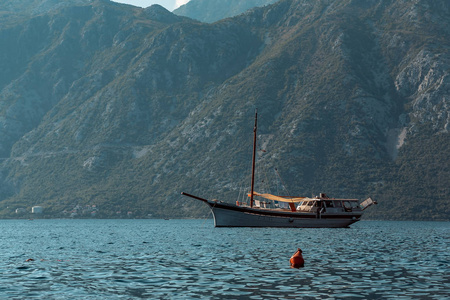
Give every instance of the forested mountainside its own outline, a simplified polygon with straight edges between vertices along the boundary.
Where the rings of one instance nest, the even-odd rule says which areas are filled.
[[[0,9],[0,217],[26,217],[34,204],[44,207],[43,217],[85,216],[108,217],[201,217],[210,214],[202,204],[179,195],[182,190],[202,197],[234,202],[249,187],[253,118],[256,107],[259,115],[257,191],[309,196],[323,192],[332,197],[375,198],[380,204],[368,211],[366,218],[408,220],[448,220],[450,188],[449,85],[450,1],[423,1],[285,0],[210,24],[175,15],[157,5],[143,9],[102,0],[69,1],[1,1]],[[281,177],[274,176],[276,167]]]
[[[277,0],[202,0],[190,0],[189,2],[174,10],[173,13],[182,16],[184,16],[204,22],[212,23],[225,18],[236,16],[252,8],[265,6],[277,2]]]

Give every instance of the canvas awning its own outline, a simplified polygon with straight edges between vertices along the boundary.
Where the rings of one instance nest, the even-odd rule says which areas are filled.
[[[254,197],[255,196],[259,196],[270,200],[283,202],[292,203],[296,203],[309,199],[308,197],[296,197],[278,196],[270,194],[264,193],[253,192]],[[252,194],[248,193],[248,197],[252,196],[250,195]]]

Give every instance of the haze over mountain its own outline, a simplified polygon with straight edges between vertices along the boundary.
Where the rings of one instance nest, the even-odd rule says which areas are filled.
[[[324,192],[333,197],[374,198],[380,202],[366,217],[388,219],[449,220],[449,150],[449,81],[450,1],[423,1],[285,0],[210,24],[175,15],[158,5],[143,9],[104,0],[58,1],[54,0],[0,2],[0,209],[2,217],[17,217],[16,208],[30,210],[32,205],[41,205],[47,217],[90,214],[94,204],[97,217],[196,217],[208,215],[207,207],[179,195],[184,191],[204,197],[234,202],[249,184],[253,119],[256,107],[260,116],[257,191],[309,196]],[[274,168],[278,169],[284,183],[275,175]]]
[[[193,0],[181,6],[172,12],[178,15],[184,16],[204,22],[210,23],[229,17],[236,16],[254,7],[260,7],[277,2],[277,0],[224,0],[220,1],[200,0]]]
[[[115,2],[128,4],[140,7],[148,7],[152,5],[157,4],[162,6],[168,10],[171,11],[187,3],[190,0],[111,0]]]

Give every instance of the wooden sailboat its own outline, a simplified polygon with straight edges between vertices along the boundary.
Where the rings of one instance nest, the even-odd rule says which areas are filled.
[[[214,219],[214,223],[216,227],[282,227],[305,228],[339,228],[346,227],[360,220],[364,210],[376,202],[369,198],[360,204],[358,199],[344,199],[330,198],[326,195],[322,193],[314,198],[302,197],[290,197],[259,193],[254,191],[256,152],[257,128],[257,113],[256,111],[254,129],[251,186],[251,190],[249,194],[250,200],[249,204],[240,203],[232,204],[216,200],[209,200],[183,192],[181,194],[203,202],[211,209]],[[267,206],[268,202],[264,201],[255,200],[255,196],[270,200],[274,203],[272,207]],[[286,209],[279,203],[287,203]]]

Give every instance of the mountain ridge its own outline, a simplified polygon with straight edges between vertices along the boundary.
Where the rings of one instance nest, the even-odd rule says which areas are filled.
[[[278,0],[250,0],[244,1],[236,0],[214,1],[196,0],[192,0],[187,3],[174,10],[173,13],[178,15],[187,17],[208,23],[212,23],[229,17],[233,17],[245,12],[256,7],[261,7],[275,3]]]
[[[0,30],[0,40],[9,42],[15,32],[29,38],[40,32],[39,44],[19,42],[20,52],[11,47],[0,60],[3,69],[16,72],[0,71],[0,102],[1,188],[0,208],[3,217],[14,217],[13,208],[42,204],[48,216],[60,216],[78,204],[99,206],[98,217],[121,217],[126,210],[136,217],[198,217],[207,213],[203,206],[181,198],[179,192],[185,191],[205,197],[235,198],[240,192],[239,182],[248,183],[252,115],[257,107],[261,118],[258,157],[259,174],[270,174],[258,181],[268,191],[280,188],[280,179],[269,172],[275,167],[280,171],[285,187],[291,194],[312,195],[322,192],[338,197],[363,197],[371,195],[381,204],[367,213],[369,218],[442,220],[448,218],[448,143],[448,27],[440,23],[449,15],[448,3],[421,1],[415,3],[388,1],[361,4],[357,1],[284,1],[210,24],[176,16],[158,6],[142,9],[101,1],[90,2],[29,18],[23,24]]]

